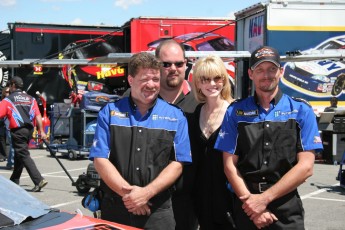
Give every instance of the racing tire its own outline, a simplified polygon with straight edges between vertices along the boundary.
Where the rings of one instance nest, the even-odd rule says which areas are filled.
[[[333,96],[336,96],[340,94],[342,90],[343,89],[339,86],[338,85],[334,85],[331,93]]]
[[[340,74],[337,78],[335,82],[334,83],[331,93],[334,96],[336,96],[340,94],[344,90],[345,82],[345,74]]]

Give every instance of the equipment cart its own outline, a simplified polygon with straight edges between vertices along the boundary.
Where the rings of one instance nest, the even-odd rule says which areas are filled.
[[[52,109],[53,113],[51,117],[51,127],[50,144],[50,148],[57,153],[61,153],[63,156],[67,156],[71,160],[76,160],[74,159],[85,157],[89,155],[90,148],[92,144],[96,123],[98,113],[93,111],[87,111],[73,106],[73,104],[63,103],[55,103]]]

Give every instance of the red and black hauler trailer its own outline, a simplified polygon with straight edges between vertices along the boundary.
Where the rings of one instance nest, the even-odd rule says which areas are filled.
[[[183,44],[186,51],[235,51],[235,46],[234,42],[235,38],[235,21],[230,18],[210,17],[139,17],[137,18],[133,18],[128,21],[122,26],[124,39],[124,52],[129,53],[134,53],[142,51],[154,51],[161,41],[168,39],[174,39],[178,42]],[[235,78],[235,69],[233,59],[224,59],[229,75]],[[189,57],[188,68],[186,72],[186,79],[191,80],[192,75],[193,57]]]
[[[188,51],[198,51],[198,43],[205,41],[206,34],[215,34],[228,39],[233,42],[235,38],[235,26],[234,21],[229,18],[218,18],[214,17],[210,18],[192,17],[139,17],[137,18],[133,18],[128,21],[122,26],[124,35],[124,52],[133,53],[150,50],[154,47],[155,42],[166,39],[173,38],[184,35],[186,37],[189,33],[191,39],[189,40],[195,42],[185,43],[190,45]],[[227,47],[213,47],[213,50],[223,50]],[[208,44],[208,49],[212,49],[211,44]],[[192,37],[193,33],[195,37]]]

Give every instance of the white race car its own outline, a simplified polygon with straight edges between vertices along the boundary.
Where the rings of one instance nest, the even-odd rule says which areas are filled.
[[[297,62],[287,62],[284,66],[284,73],[282,79],[282,83],[291,88],[298,89],[305,94],[318,97],[328,97],[332,95],[335,96],[339,95],[343,90],[344,79],[337,78],[343,73],[345,73],[345,64],[344,60],[338,61],[329,60],[324,60],[311,61]],[[329,38],[314,48],[303,51],[301,51],[301,54],[313,55],[330,53],[341,49],[345,49],[345,35]]]

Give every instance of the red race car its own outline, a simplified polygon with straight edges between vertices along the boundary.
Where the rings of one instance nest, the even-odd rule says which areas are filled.
[[[0,228],[4,228],[7,230],[17,229],[36,230],[38,229],[43,230],[59,230],[63,229],[76,230],[90,230],[94,229],[111,230],[138,230],[138,228],[123,225],[91,217],[65,212],[55,209],[50,208],[50,207],[31,195],[25,190],[4,177],[0,175],[0,186],[4,194],[0,198]]]

